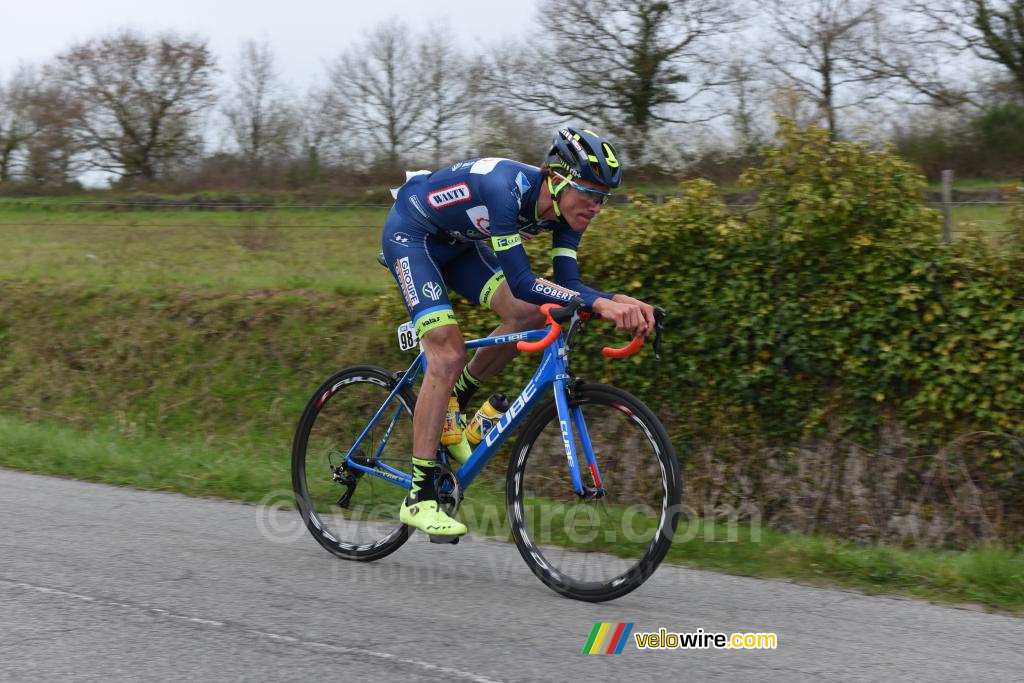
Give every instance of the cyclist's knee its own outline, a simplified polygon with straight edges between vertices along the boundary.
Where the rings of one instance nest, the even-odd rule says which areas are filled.
[[[454,385],[466,364],[466,359],[464,350],[459,350],[456,352],[450,349],[443,349],[434,354],[427,354],[427,362],[428,372],[435,374],[440,379]]]
[[[426,357],[428,371],[454,384],[466,364],[466,356],[464,342],[457,326],[443,326],[430,331],[423,337],[423,346]]]

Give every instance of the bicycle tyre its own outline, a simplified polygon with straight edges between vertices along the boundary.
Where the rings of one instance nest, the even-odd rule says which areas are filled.
[[[564,448],[562,430],[553,398],[537,408],[519,434],[508,468],[506,482],[508,514],[515,542],[525,562],[541,581],[564,597],[591,602],[614,600],[638,588],[658,567],[670,547],[680,513],[681,487],[679,463],[665,428],[649,408],[626,391],[607,385],[580,383],[568,404],[582,409],[608,496],[594,501],[582,502],[571,486]],[[618,532],[625,536],[634,532],[635,511],[630,518],[628,532],[625,526],[629,509],[621,507],[633,495],[648,499],[658,518],[648,543],[641,534],[631,540],[644,547],[638,558],[619,559],[607,555],[609,535],[617,533],[613,526],[606,529],[604,538],[591,548],[544,544],[544,509],[539,524],[533,524],[530,506],[555,508],[555,496],[562,495],[579,505],[605,505],[605,521],[620,525]],[[607,570],[608,575],[595,581],[574,567],[588,558],[623,568]],[[582,475],[589,476],[582,449],[578,448]],[[563,519],[566,529],[575,524],[567,513]],[[618,546],[617,537],[611,537],[612,549],[629,550]],[[648,484],[643,477],[648,475],[660,481]],[[548,511],[548,523],[559,518]],[[634,453],[624,452],[631,445]]]
[[[398,520],[398,506],[406,494],[404,488],[365,473],[356,482],[353,499],[355,505],[345,509],[328,501],[342,496],[344,489],[334,478],[335,469],[344,461],[344,455],[392,390],[395,374],[377,366],[362,365],[347,368],[336,373],[323,382],[308,402],[296,430],[292,451],[292,481],[295,498],[306,527],[321,546],[339,557],[359,561],[372,561],[388,556],[408,540],[413,530]],[[398,429],[391,433],[380,459],[395,467],[408,466],[412,417],[416,401],[416,394],[406,384],[395,396],[401,407],[395,423]],[[379,444],[378,437],[387,427],[393,413],[387,411],[362,442],[375,455]]]

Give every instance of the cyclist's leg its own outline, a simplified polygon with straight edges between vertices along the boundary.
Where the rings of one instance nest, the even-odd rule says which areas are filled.
[[[492,331],[492,335],[535,329],[543,325],[544,317],[537,305],[517,299],[513,296],[492,250],[482,242],[476,242],[472,250],[467,250],[447,265],[443,270],[451,287],[469,300],[491,308],[501,317],[501,323]],[[469,363],[469,371],[473,377],[482,382],[496,376],[518,353],[514,344],[480,348]]]
[[[426,232],[406,219],[393,208],[384,226],[382,246],[386,262],[396,281],[423,348],[427,362],[425,376],[419,393],[413,425],[413,456],[425,460],[436,460],[436,449],[450,393],[465,363],[465,347],[449,299],[443,270],[472,245],[451,244]]]
[[[465,347],[448,297],[441,266],[466,248],[462,245],[450,245],[408,224],[394,209],[386,222],[382,244],[386,260],[396,280],[424,350],[427,366],[413,418],[413,488],[400,510],[400,520],[435,535],[455,535],[467,533],[466,527],[446,514],[438,505],[434,477],[437,447],[449,397],[465,362]]]
[[[436,460],[436,452],[451,393],[460,374],[466,363],[464,342],[456,323],[437,327],[424,333],[421,339],[427,363],[427,369],[419,392],[413,424],[413,456],[425,460]]]

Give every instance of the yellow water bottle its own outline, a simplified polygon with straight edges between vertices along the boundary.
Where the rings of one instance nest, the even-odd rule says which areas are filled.
[[[451,396],[441,435],[441,443],[446,446],[450,446],[458,444],[462,441],[462,428],[458,401],[455,396]]]
[[[467,441],[474,447],[481,442],[486,435],[509,408],[508,400],[503,394],[495,393],[482,405],[466,428]]]

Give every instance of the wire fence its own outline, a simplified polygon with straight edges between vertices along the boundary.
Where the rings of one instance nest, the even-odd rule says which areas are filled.
[[[281,211],[328,211],[337,212],[360,211],[381,212],[391,207],[391,202],[346,202],[342,201],[280,202],[228,199],[224,200],[200,198],[176,199],[82,199],[9,197],[0,199],[0,208],[93,212],[98,211],[170,213],[180,211],[248,213],[249,218],[230,227],[278,229],[291,228],[316,229],[380,229],[384,220],[353,223],[349,220],[322,223],[282,221],[274,222],[254,217]],[[933,190],[925,202],[927,206],[941,210],[944,214],[942,238],[948,243],[956,234],[1001,239],[1016,232],[1007,222],[1007,216],[965,216],[965,212],[975,212],[989,207],[1004,214],[1013,203],[1002,190],[953,190],[951,172],[944,172],[940,200],[935,202]],[[133,218],[129,224],[113,221],[27,221],[20,217],[14,221],[4,221],[0,212],[0,228],[37,227],[81,227],[85,225],[100,228],[197,228],[196,222],[141,221]],[[725,206],[735,212],[756,211],[756,193],[727,193]],[[660,204],[674,198],[683,196],[683,192],[654,192],[641,194],[645,199]],[[637,195],[616,195],[613,204],[627,207]],[[972,192],[981,198],[971,198]]]

